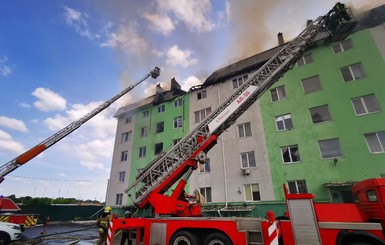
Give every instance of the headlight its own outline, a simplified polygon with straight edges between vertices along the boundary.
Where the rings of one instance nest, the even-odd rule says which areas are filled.
[[[20,226],[18,225],[8,225],[8,224],[6,225],[12,229],[19,230],[20,230]]]

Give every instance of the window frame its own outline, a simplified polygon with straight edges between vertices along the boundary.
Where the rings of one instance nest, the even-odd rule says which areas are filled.
[[[245,122],[247,123],[242,123],[237,125],[237,127],[238,139],[243,139],[249,137],[253,136],[252,135],[251,123],[249,122]],[[243,136],[240,135],[240,132],[242,132]]]
[[[338,43],[331,46],[331,47],[333,54],[335,54],[342,53],[354,48],[353,43],[351,39],[347,39],[345,40],[344,40]],[[347,44],[345,43],[350,43],[351,48],[347,47],[347,49],[344,44]],[[337,47],[339,48],[339,52],[338,49],[336,52],[335,48]]]
[[[121,135],[121,142],[120,142],[121,144],[126,142],[131,141],[132,133],[132,131],[126,131],[128,132],[123,132]]]
[[[142,137],[147,137],[149,132],[148,126],[143,126],[145,127],[141,127],[141,137],[144,138]]]
[[[124,150],[126,151],[122,151],[121,154],[120,162],[123,162],[128,161],[128,150]]]
[[[342,150],[341,144],[339,138],[330,138],[332,139],[318,140],[318,143],[321,156],[322,159],[325,160],[335,159],[344,157],[343,148]],[[325,150],[325,146],[331,146],[331,145],[335,146],[331,148],[336,149],[337,149],[336,147],[338,144],[339,155],[332,155],[332,152],[324,152],[323,149]],[[321,143],[325,143],[327,145],[322,146]]]
[[[301,161],[300,153],[298,144],[296,144],[292,145],[284,146],[280,148],[282,161],[284,165],[289,164],[293,164],[300,163]],[[291,150],[289,152],[290,160],[289,162],[285,162],[284,152],[282,151],[285,149]],[[298,156],[295,156],[299,159],[297,161],[293,161],[292,156],[293,156],[292,149],[295,148],[296,148],[298,153]]]
[[[123,193],[117,193],[116,196],[115,205],[120,206],[122,205],[123,201]]]
[[[356,116],[361,116],[379,112],[381,112],[381,109],[375,94],[367,94],[369,95],[365,95],[353,98],[351,100],[352,105],[355,112]],[[375,102],[375,107],[377,107],[370,110],[369,111],[370,102],[367,102],[369,101],[364,99],[367,98],[371,98],[372,99],[371,103]],[[359,106],[362,108],[359,108],[358,109],[358,104],[355,103],[355,101],[360,102]],[[363,113],[359,113],[360,109],[361,109],[364,111]]]
[[[249,151],[247,152],[242,152],[240,153],[240,157],[241,169],[250,168],[255,168],[257,167],[257,163],[255,153],[254,151]],[[252,167],[251,162],[253,160],[254,160],[254,164]],[[242,157],[245,156],[246,158]],[[252,159],[251,157],[252,155]],[[245,160],[247,161],[244,161]]]
[[[283,85],[272,89],[270,89],[270,92],[271,102],[276,102],[281,101],[286,99],[287,97],[285,89],[285,86]],[[275,101],[273,96],[276,96],[277,98]]]
[[[194,112],[194,123],[199,123],[203,121],[211,112],[211,107],[207,107],[207,108],[202,109]],[[197,120],[198,118],[198,122]]]
[[[307,94],[309,94],[324,90],[323,89],[319,74],[314,76],[308,77],[301,80],[302,85],[305,96]],[[314,86],[307,86],[310,84]],[[318,79],[315,79],[316,78]],[[316,80],[313,80],[314,79]],[[316,85],[318,86],[315,86]]]
[[[199,164],[198,167],[198,174],[207,174],[211,173],[210,158],[207,158],[205,163],[203,164]]]
[[[156,143],[154,146],[154,155],[156,155],[160,154],[163,150],[163,142],[158,142],[160,143]],[[161,148],[159,151],[158,147],[161,146]]]
[[[312,55],[312,53],[309,53],[302,55],[298,61],[297,62],[297,66],[300,67],[301,67],[314,62]],[[310,58],[310,59],[308,58],[309,56]]]
[[[144,111],[142,113],[142,118],[144,118],[149,117],[150,113],[150,111],[148,110]]]
[[[139,147],[139,158],[145,158],[146,156],[146,146],[143,146]]]
[[[254,202],[261,201],[261,196],[259,183],[253,183],[251,184],[245,184],[244,187],[244,200],[248,202]],[[254,192],[254,188],[252,187],[255,187],[259,190],[255,190]],[[255,197],[254,193],[256,193],[256,200],[254,199]],[[251,198],[249,199],[248,200],[248,195]],[[249,191],[250,191],[250,193],[246,193]]]
[[[381,154],[385,153],[385,131],[376,131],[378,132],[365,133],[364,136],[366,142],[368,147],[369,152],[373,154]],[[371,140],[369,141],[368,137],[371,137]],[[375,143],[375,145],[370,144],[372,143]],[[380,150],[375,150],[375,149],[379,149]],[[372,141],[375,140],[374,142]],[[374,139],[373,137],[374,135]]]
[[[332,121],[332,117],[329,110],[327,103],[326,105],[323,105],[310,108],[309,109],[310,118],[311,118],[313,124],[318,124]],[[322,121],[317,121],[317,118],[315,118],[317,112],[321,112],[323,113],[317,115],[320,115],[320,119],[318,119]],[[327,115],[320,110],[318,111],[314,111],[318,109],[324,109],[322,108],[326,108]],[[325,119],[324,121],[324,116],[326,116]]]
[[[288,189],[289,193],[292,194],[306,194],[308,193],[307,182],[306,184],[306,179],[301,179],[299,180],[293,180],[287,181]],[[292,192],[290,187],[290,183],[291,183],[295,184],[295,188],[296,192],[294,193]],[[303,184],[301,188],[300,189],[299,183],[301,183],[302,181],[302,185]],[[305,192],[302,191],[304,186],[305,190]]]
[[[294,126],[293,121],[291,115],[291,113],[287,113],[287,114],[280,115],[275,117],[276,130],[279,132],[284,131],[290,130],[294,129]],[[280,121],[283,127],[281,130],[279,127],[279,123]],[[281,118],[283,119],[278,121],[279,118]],[[291,123],[291,127],[289,127],[290,125]]]
[[[341,74],[344,81],[346,83],[352,82],[357,80],[361,80],[366,78],[366,75],[365,70],[361,62],[356,63],[352,64],[340,68],[340,74]],[[361,70],[359,71],[362,73],[362,77],[357,76],[357,74],[355,74],[352,67],[355,66],[360,67]],[[346,80],[346,78],[344,75],[343,70],[347,70],[345,69],[349,70],[349,76],[353,79],[349,80]]]
[[[210,187],[200,187],[199,190],[201,194],[202,194],[205,199],[206,204],[207,203],[211,203],[212,201],[212,188]]]
[[[156,133],[160,133],[164,132],[164,121],[163,121],[156,123]]]
[[[178,99],[174,101],[174,107],[181,107],[183,104],[183,100],[182,99]]]
[[[162,104],[158,106],[157,111],[159,113],[165,112],[165,104]]]
[[[244,74],[239,76],[238,76],[232,79],[232,88],[235,89],[239,88],[241,86],[246,82],[244,81],[247,81],[249,74]]]
[[[178,128],[182,128],[183,126],[183,120],[182,116],[177,116],[179,117],[175,117],[173,120],[173,127],[174,129]]]
[[[118,182],[120,183],[124,183],[125,181],[125,175],[126,171],[119,171],[118,174]]]
[[[201,90],[203,91],[198,91],[197,94],[197,100],[201,100],[207,98],[207,90]]]

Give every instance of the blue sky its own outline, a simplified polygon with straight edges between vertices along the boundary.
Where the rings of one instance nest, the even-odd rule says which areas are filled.
[[[163,74],[155,81],[150,79],[51,148],[7,176],[4,182],[0,184],[0,194],[7,195],[42,197],[71,197],[104,201],[107,183],[109,178],[116,124],[113,115],[118,108],[150,95],[156,82],[166,86],[174,76],[186,91],[190,86],[198,84],[217,69],[238,60],[275,46],[277,32],[283,32],[285,40],[289,40],[304,28],[306,20],[327,13],[336,1],[302,0],[298,1],[218,0],[164,0],[132,1],[118,0],[108,1],[94,0],[42,1],[15,0],[0,2],[0,105],[0,166],[6,163],[87,113],[145,75],[155,66],[161,67]],[[364,0],[354,0],[349,2],[355,9],[366,8]],[[371,1],[372,6],[378,6],[382,1]]]

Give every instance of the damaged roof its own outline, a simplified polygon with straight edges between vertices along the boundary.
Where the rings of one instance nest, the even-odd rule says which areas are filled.
[[[126,106],[122,107],[115,113],[114,117],[117,118],[124,116],[128,114],[132,111],[139,108],[149,105],[158,105],[164,102],[172,100],[179,96],[186,94],[186,93],[183,89],[182,91],[180,84],[173,78],[171,81],[171,86],[170,90],[166,91],[158,84],[156,86],[156,92],[155,94],[140,101],[135,103],[130,104]]]
[[[203,88],[217,83],[224,82],[226,79],[252,71],[254,71],[258,69],[266,62],[282,49],[286,45],[284,44],[265,51],[252,56],[217,70],[210,75],[201,86],[198,86],[197,89]],[[353,32],[377,26],[385,22],[385,5],[377,7],[356,16],[359,21]],[[329,35],[325,33],[321,33],[316,37],[315,44],[322,40]],[[194,88],[190,89],[194,91]]]

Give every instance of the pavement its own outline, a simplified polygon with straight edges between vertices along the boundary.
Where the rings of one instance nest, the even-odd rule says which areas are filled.
[[[95,221],[87,221],[83,222],[70,222],[62,223],[64,222],[51,223],[46,226],[39,225],[32,228],[25,229],[20,240],[10,244],[14,245],[18,245],[25,244],[23,245],[34,244],[42,244],[46,245],[67,244],[65,245],[73,244],[86,245],[95,244],[99,236],[97,230],[95,223]],[[114,245],[120,245],[121,232],[114,238]]]

